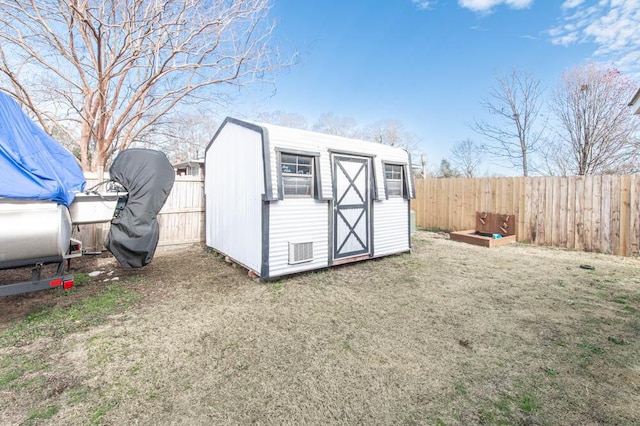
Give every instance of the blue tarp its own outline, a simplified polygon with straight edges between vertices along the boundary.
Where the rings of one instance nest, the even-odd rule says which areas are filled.
[[[73,200],[76,192],[82,191],[86,183],[80,166],[76,158],[32,121],[28,117],[22,110],[16,101],[0,90],[0,197],[17,199],[48,200],[69,206]]]

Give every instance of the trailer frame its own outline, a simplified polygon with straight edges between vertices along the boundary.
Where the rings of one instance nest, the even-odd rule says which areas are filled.
[[[68,267],[70,259],[82,256],[82,243],[78,240],[71,238],[70,244],[69,254],[62,257],[43,259],[36,261],[31,271],[31,280],[15,283],[4,284],[0,285],[0,297],[15,295],[54,288],[60,288],[66,290],[72,289],[74,285],[74,274],[65,273]],[[56,274],[52,277],[42,278],[44,265],[57,264]],[[19,266],[29,266],[23,264]]]

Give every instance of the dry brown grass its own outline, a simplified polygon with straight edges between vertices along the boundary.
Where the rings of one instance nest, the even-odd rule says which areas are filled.
[[[437,234],[421,232],[414,238],[413,253],[295,276],[270,283],[259,283],[205,250],[159,256],[144,270],[126,273],[111,263],[101,267],[115,270],[122,283],[115,294],[134,303],[114,307],[115,315],[88,321],[83,317],[65,333],[45,332],[43,338],[18,332],[30,313],[14,316],[4,330],[4,347],[0,348],[0,423],[103,424],[631,424],[640,420],[640,261],[635,259],[517,245],[490,250],[450,241]],[[41,304],[54,311],[68,299],[53,293],[28,296],[33,309]],[[112,284],[98,281],[75,290],[74,304],[98,294]],[[24,299],[6,298],[0,301],[0,313]],[[580,269],[580,264],[595,265],[595,271]]]

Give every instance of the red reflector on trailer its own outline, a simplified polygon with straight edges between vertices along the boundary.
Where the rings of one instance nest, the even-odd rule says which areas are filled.
[[[50,286],[53,287],[59,286],[63,284],[63,280],[61,279],[54,279],[50,281]]]
[[[72,288],[74,284],[74,283],[73,279],[69,280],[64,281],[63,286],[64,290],[68,290]]]

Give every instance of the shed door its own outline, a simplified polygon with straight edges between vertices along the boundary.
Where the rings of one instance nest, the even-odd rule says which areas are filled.
[[[370,159],[364,157],[342,156],[334,155],[333,159],[334,233],[334,259],[338,259],[361,255],[370,253],[370,237],[369,233],[370,211],[370,193],[369,189],[370,181]]]

